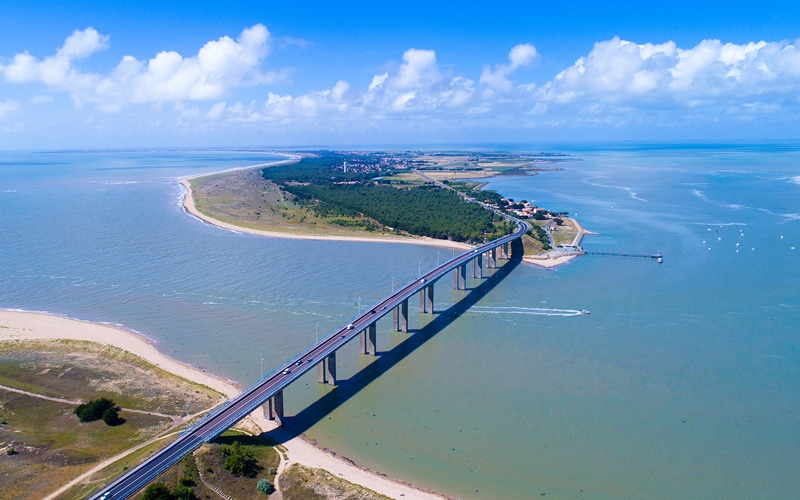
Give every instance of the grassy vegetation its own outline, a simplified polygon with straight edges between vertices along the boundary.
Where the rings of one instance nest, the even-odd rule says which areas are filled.
[[[13,448],[16,454],[8,455],[6,451],[0,455],[0,468],[4,471],[0,476],[0,490],[4,499],[41,497],[56,485],[62,484],[84,472],[103,459],[119,453],[169,428],[172,423],[170,419],[122,411],[119,416],[125,420],[124,425],[108,426],[101,420],[81,424],[73,413],[74,405],[45,400],[0,389],[0,411],[6,424],[0,426],[0,446],[4,449]]]
[[[309,468],[298,464],[294,464],[280,475],[280,487],[284,500],[325,500],[330,499],[353,500],[388,500],[389,498],[366,488],[346,481],[322,469]]]
[[[148,456],[154,453],[178,437],[176,432],[147,445],[106,467],[94,474],[86,481],[75,486],[58,497],[61,499],[84,499],[99,490],[101,486],[108,483],[119,476],[124,472],[138,464]]]
[[[221,395],[208,388],[193,384],[148,363],[142,359],[115,347],[85,342],[64,340],[60,341],[33,341],[21,342],[13,341],[0,343],[0,384],[49,396],[86,401],[102,397],[113,399],[120,407],[156,412],[173,415],[182,415],[187,411],[195,413],[213,406],[221,400]]]
[[[40,498],[104,460],[144,442],[171,427],[173,419],[122,410],[118,413],[123,425],[108,426],[101,420],[81,424],[74,412],[76,404],[56,402],[0,389],[0,490],[2,499],[19,499]],[[113,398],[120,406],[181,416],[185,410],[184,401],[190,401],[190,411],[204,410],[219,401],[220,396],[211,390],[174,377],[121,350],[85,342],[38,341],[32,342],[11,341],[0,343],[0,384],[44,395],[71,400],[88,400],[103,397]],[[113,466],[100,478],[110,478],[136,463],[134,455]],[[77,488],[63,498],[84,498],[90,488]],[[163,441],[152,448],[163,447]]]
[[[561,245],[562,244],[571,245],[578,232],[578,228],[573,220],[565,217],[556,219],[556,223],[552,226],[556,229],[551,232],[554,240],[555,246]]]
[[[368,226],[381,227],[377,222],[363,216],[349,217],[338,215],[332,218],[319,215],[307,204],[300,204],[295,201],[295,196],[284,192],[275,184],[262,178],[259,174],[260,170],[230,172],[218,175],[193,179],[191,184],[197,209],[202,213],[221,221],[246,228],[287,233],[331,236],[398,237],[392,232],[378,231],[370,233],[363,231]]]

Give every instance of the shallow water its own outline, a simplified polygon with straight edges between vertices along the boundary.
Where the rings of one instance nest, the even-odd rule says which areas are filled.
[[[462,498],[529,498],[545,492],[549,498],[788,498],[798,490],[800,371],[798,352],[800,244],[800,154],[795,146],[626,145],[617,147],[569,146],[578,161],[563,163],[564,171],[494,179],[487,188],[575,215],[587,229],[599,233],[583,240],[586,250],[665,254],[664,265],[648,259],[584,256],[553,272],[524,265],[499,271],[505,277],[472,284],[486,289],[469,295],[451,290],[446,279],[436,289],[437,320],[422,329],[431,316],[420,316],[412,299],[411,334],[390,334],[388,319],[379,324],[377,360],[357,355],[355,347],[339,353],[339,388],[319,386],[312,374],[286,391],[288,422],[325,446],[387,474]],[[359,305],[367,306],[453,251],[407,245],[278,240],[223,231],[188,216],[181,210],[177,177],[260,163],[272,158],[252,151],[148,151],[122,152],[0,153],[0,255],[0,307],[47,311],[88,320],[118,323],[157,340],[164,352],[247,385],[324,334],[347,322]]]

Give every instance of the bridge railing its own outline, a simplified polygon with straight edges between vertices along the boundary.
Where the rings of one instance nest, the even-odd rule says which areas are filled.
[[[375,309],[381,304],[392,298],[397,292],[418,282],[422,278],[418,277],[408,281],[370,306],[366,307],[364,312],[353,316],[350,321],[343,324],[324,337],[300,352],[256,381],[235,397],[221,404],[183,431],[182,435],[189,430],[201,425],[221,412],[228,406],[235,403],[244,395],[250,392],[265,380],[284,370],[288,367],[294,366],[297,361],[303,359],[308,351],[329,341],[336,336],[347,330],[347,326],[365,316],[370,311]],[[506,239],[511,240],[512,233],[497,238],[481,245],[474,249],[463,252],[423,274],[424,277],[433,274],[446,273],[460,265],[459,261],[483,247],[489,248],[499,246],[499,241]],[[419,283],[416,288],[407,292],[409,297],[430,283]],[[294,379],[311,369],[306,366],[297,371],[296,375],[290,378]],[[319,359],[323,358],[338,348],[332,348],[320,354]],[[514,218],[501,213],[504,218],[522,224],[527,224]],[[242,418],[252,410],[242,414]],[[313,362],[312,366],[318,364]]]

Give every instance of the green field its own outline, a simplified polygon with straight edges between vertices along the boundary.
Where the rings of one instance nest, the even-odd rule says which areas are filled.
[[[40,341],[32,342],[10,341],[0,343],[0,384],[36,394],[74,401],[108,397],[123,409],[118,414],[123,421],[122,425],[108,426],[101,420],[81,424],[73,411],[77,404],[52,401],[0,388],[0,481],[0,491],[4,500],[40,498],[101,462],[167,431],[174,425],[172,418],[128,411],[128,408],[181,417],[187,409],[192,413],[210,408],[222,400],[221,395],[205,387],[196,385],[169,374],[128,353],[115,348],[86,342],[66,341]],[[63,498],[84,498],[83,493]],[[123,466],[119,466],[111,475],[117,474]],[[129,457],[126,462],[133,465]]]

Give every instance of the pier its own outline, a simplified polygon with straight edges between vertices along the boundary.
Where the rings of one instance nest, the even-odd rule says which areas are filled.
[[[627,257],[641,258],[654,259],[659,263],[663,263],[663,256],[661,252],[659,252],[656,254],[643,254],[620,252],[606,252],[588,251],[584,251],[584,254],[589,255],[602,255],[606,256]]]

